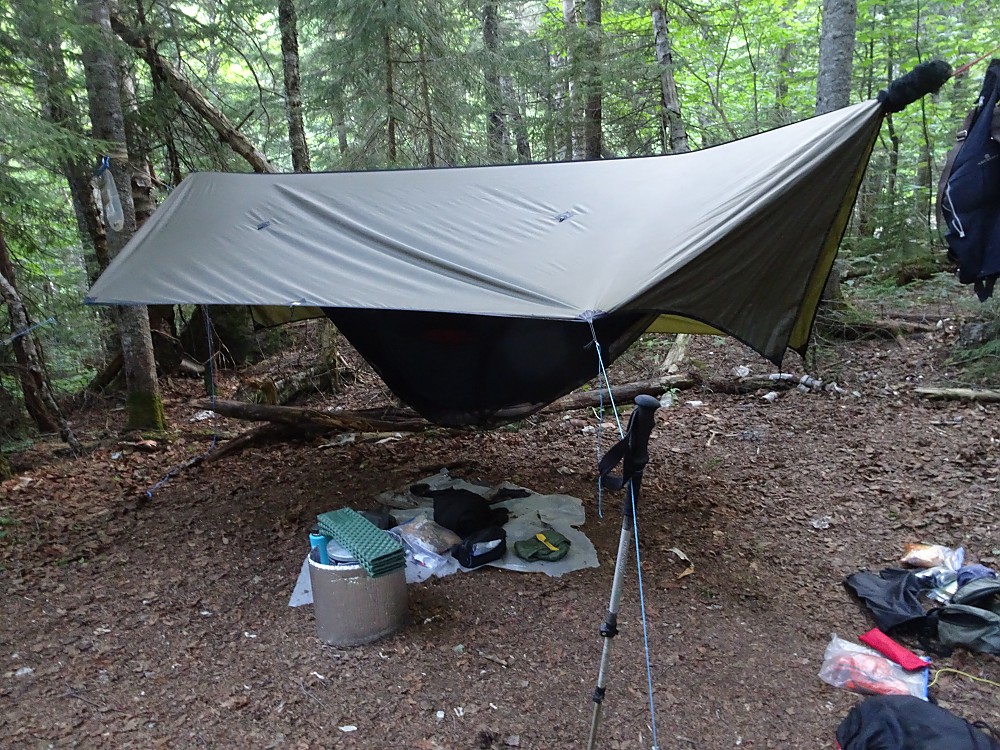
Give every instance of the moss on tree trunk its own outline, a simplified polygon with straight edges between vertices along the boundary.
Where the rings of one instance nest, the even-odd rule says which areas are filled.
[[[127,397],[127,406],[128,422],[127,429],[152,430],[160,431],[165,429],[166,423],[162,399],[157,393],[141,392],[130,392]]]

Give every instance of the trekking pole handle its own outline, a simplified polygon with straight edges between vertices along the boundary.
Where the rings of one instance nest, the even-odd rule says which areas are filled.
[[[648,441],[655,422],[655,412],[662,405],[654,396],[642,394],[635,398],[636,407],[631,416],[629,426],[630,452],[639,469],[648,461]]]

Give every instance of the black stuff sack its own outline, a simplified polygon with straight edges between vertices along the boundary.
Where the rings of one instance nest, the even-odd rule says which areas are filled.
[[[837,729],[836,737],[840,750],[1000,750],[1000,745],[988,735],[963,719],[938,706],[912,696],[887,695],[872,697],[854,706]]]
[[[506,552],[506,531],[501,527],[489,527],[470,535],[454,548],[452,554],[464,568],[475,568],[501,558]]]
[[[429,491],[423,495],[433,499],[434,522],[453,531],[463,538],[490,527],[504,525],[508,519],[508,511],[504,508],[494,508],[482,497],[471,491],[458,488]]]

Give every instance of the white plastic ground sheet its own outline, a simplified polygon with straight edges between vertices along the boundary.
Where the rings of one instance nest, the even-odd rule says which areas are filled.
[[[506,499],[492,505],[508,509],[509,519],[504,526],[507,536],[507,551],[503,558],[486,565],[519,572],[542,573],[557,577],[576,570],[598,566],[596,551],[591,541],[578,527],[585,523],[585,512],[580,498],[565,495],[543,495],[509,483],[493,487],[478,485],[454,477],[443,471],[417,483],[434,490],[454,488],[468,490],[489,499],[503,490],[521,490],[528,492],[528,496]],[[571,541],[570,550],[564,558],[556,562],[538,561],[529,562],[517,557],[513,550],[514,543],[547,529],[557,531]],[[408,489],[400,492],[388,492],[378,496],[377,501],[390,508],[393,515],[401,525],[420,515],[433,520],[433,500],[412,494]],[[451,555],[443,557],[434,566],[421,566],[408,555],[405,574],[408,583],[420,582],[432,576],[443,577],[459,571],[468,572]],[[293,607],[313,603],[307,557],[303,564],[289,603]]]

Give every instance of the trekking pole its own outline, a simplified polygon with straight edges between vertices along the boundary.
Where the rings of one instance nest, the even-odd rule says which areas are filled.
[[[608,610],[599,632],[604,640],[596,687],[593,694],[594,709],[587,750],[594,750],[601,719],[602,704],[606,691],[606,681],[610,660],[612,639],[618,634],[617,619],[624,574],[633,540],[634,521],[639,502],[643,470],[648,461],[648,441],[654,422],[655,411],[660,405],[659,400],[647,395],[641,395],[635,398],[636,407],[630,418],[627,431],[621,442],[606,454],[600,463],[602,485],[610,489],[625,488],[622,525]],[[621,480],[607,475],[619,461],[623,462],[623,476]]]

